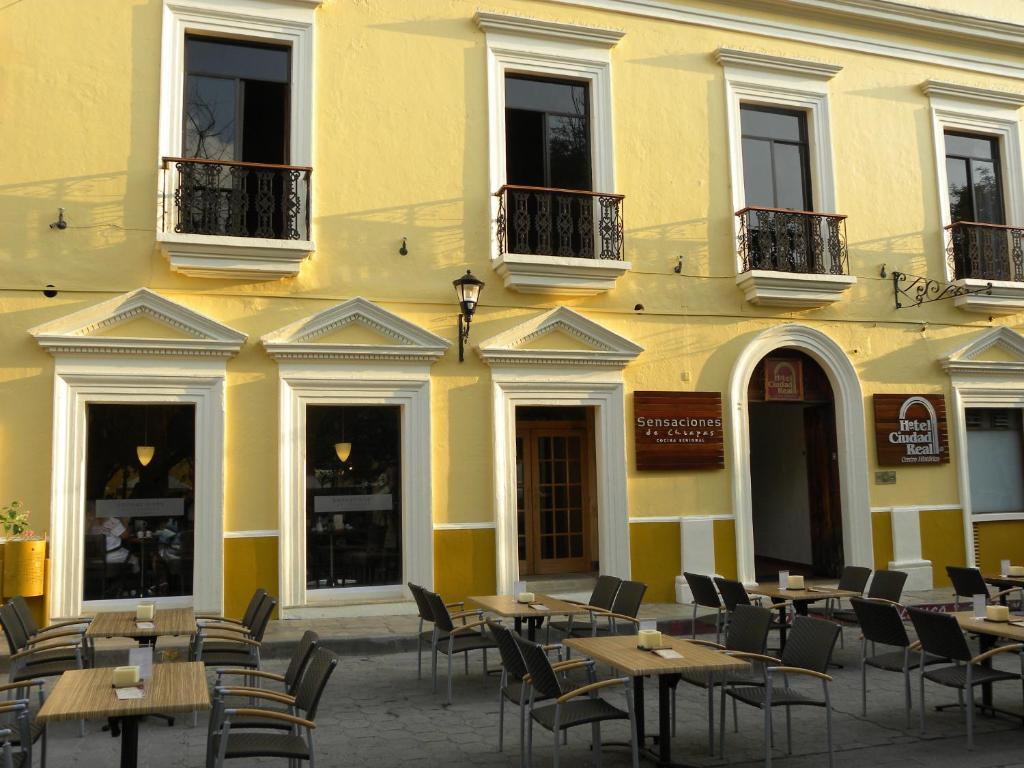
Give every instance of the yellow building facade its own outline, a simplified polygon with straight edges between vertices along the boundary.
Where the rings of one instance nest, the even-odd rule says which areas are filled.
[[[0,403],[0,500],[22,499],[49,540],[49,615],[61,616],[144,595],[238,613],[257,585],[277,594],[282,616],[363,615],[410,609],[406,581],[427,584],[451,599],[511,590],[516,581],[598,571],[646,581],[648,601],[685,599],[675,580],[685,569],[753,580],[781,566],[831,576],[841,563],[907,570],[910,590],[948,584],[944,566],[1024,561],[1021,414],[1024,407],[1022,107],[1024,103],[1024,17],[1016,3],[987,4],[993,19],[973,17],[969,3],[750,1],[498,0],[484,5],[456,0],[99,0],[85,4],[40,0],[0,10],[5,118],[0,123]],[[469,270],[484,283],[460,362],[456,281]],[[668,405],[639,407],[640,393],[658,393]],[[894,417],[875,395],[902,395]]]

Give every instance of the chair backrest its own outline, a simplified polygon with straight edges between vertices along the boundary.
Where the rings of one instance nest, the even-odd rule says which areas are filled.
[[[497,645],[502,661],[502,665],[507,673],[509,680],[521,681],[527,673],[526,665],[520,648],[516,641],[515,633],[506,626],[493,620],[488,620],[487,625]]]
[[[558,677],[552,668],[549,658],[543,646],[525,639],[517,635],[513,636],[521,651],[527,670],[531,677],[531,684],[534,690],[543,697],[557,698],[564,693]]]
[[[868,567],[848,565],[844,567],[839,580],[838,589],[847,591],[851,591],[863,594],[872,572]]]
[[[879,570],[874,573],[867,595],[870,598],[879,598],[895,602],[900,602],[904,586],[907,580],[907,573],[901,571],[885,570]]]
[[[264,598],[256,612],[251,625],[249,625],[251,638],[258,642],[262,641],[265,632],[269,623],[273,610],[277,604],[277,600],[265,594]]]
[[[972,657],[970,649],[956,618],[948,614],[923,610],[916,608],[910,608],[909,613],[922,648],[925,652],[946,658],[962,661],[969,661]]]
[[[605,575],[599,575],[595,584],[589,603],[589,605],[610,611],[621,584],[621,579],[613,576]]]
[[[632,617],[636,617],[639,611],[642,600],[647,588],[645,583],[634,581],[622,581],[611,607],[612,612]]]
[[[693,602],[700,606],[714,608],[720,608],[722,604],[715,587],[714,581],[710,576],[688,572],[684,572],[684,576],[693,596]]]
[[[10,648],[11,654],[23,650],[29,640],[13,605],[9,602],[0,607],[0,624],[2,624],[4,633]]]
[[[422,621],[433,622],[433,616],[429,603],[425,597],[425,588],[408,581],[407,585],[411,592],[416,603],[419,617]]]
[[[295,707],[303,712],[306,719],[314,720],[319,702],[324,689],[330,677],[340,660],[338,655],[322,646],[318,646],[312,653],[297,688],[295,696]]]
[[[841,630],[840,626],[830,621],[798,615],[794,618],[782,656],[782,665],[802,668],[825,673],[836,641]]]
[[[262,588],[257,588],[254,592],[244,613],[240,620],[243,626],[251,629],[256,619],[257,612],[264,601],[268,596],[268,592]]]
[[[21,595],[10,598],[9,602],[14,608],[14,610],[27,636],[31,637],[39,631],[39,627],[32,614],[26,600]]]
[[[979,569],[947,565],[946,570],[953,585],[956,596],[971,598],[978,593],[989,597],[989,590]]]
[[[910,642],[899,608],[888,602],[859,598],[850,598],[865,640],[892,646],[905,647],[909,646]]]
[[[732,612],[739,606],[743,606],[752,605],[749,596],[745,588],[741,582],[720,577],[715,577],[713,583],[717,587],[727,611]]]
[[[729,623],[725,641],[726,649],[750,653],[763,653],[770,628],[771,620],[771,609],[750,605],[738,604],[733,611]]]
[[[306,630],[298,642],[283,676],[286,690],[289,695],[295,695],[296,690],[314,650],[320,645],[320,637],[314,630]]]
[[[423,594],[426,601],[430,609],[430,614],[437,629],[443,632],[449,632],[453,630],[454,626],[451,617],[442,597],[437,593],[424,589]]]

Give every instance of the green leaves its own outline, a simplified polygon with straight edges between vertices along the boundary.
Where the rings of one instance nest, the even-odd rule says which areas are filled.
[[[30,512],[24,508],[21,502],[17,500],[14,500],[0,510],[0,529],[7,538],[16,538],[29,530],[29,518]]]

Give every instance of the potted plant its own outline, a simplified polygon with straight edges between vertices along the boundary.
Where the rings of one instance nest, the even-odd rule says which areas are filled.
[[[36,536],[29,526],[30,513],[19,500],[15,500],[0,509],[0,533],[5,539],[2,556],[3,560],[3,597],[19,595],[26,597],[43,595],[44,589],[44,575],[46,551],[46,542]]]

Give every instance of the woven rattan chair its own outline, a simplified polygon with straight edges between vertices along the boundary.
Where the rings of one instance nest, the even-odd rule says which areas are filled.
[[[209,667],[241,668],[259,670],[261,662],[260,651],[261,643],[277,601],[266,594],[256,611],[250,627],[246,629],[240,625],[234,629],[230,629],[228,625],[216,624],[199,627],[190,649],[190,658],[194,661],[200,661]]]
[[[322,647],[317,647],[313,652],[300,681],[294,697],[255,688],[224,688],[217,691],[210,720],[207,744],[206,768],[220,767],[228,759],[252,759],[260,757],[273,757],[287,759],[292,766],[306,760],[312,768],[315,764],[314,728],[318,706],[327,683],[339,662],[339,656]],[[254,706],[230,707],[227,702],[233,698],[257,699],[286,707],[291,711]],[[246,730],[253,720],[266,720],[287,725],[287,731],[276,731],[265,728]],[[240,727],[235,723],[250,723]]]
[[[493,637],[481,631],[485,623],[482,619],[466,623],[456,625],[441,596],[433,592],[425,591],[425,596],[431,608],[434,624],[432,642],[432,690],[436,693],[437,683],[437,670],[438,652],[447,656],[447,703],[451,704],[453,682],[452,661],[455,654],[464,654],[465,669],[468,674],[468,654],[473,651],[482,650],[484,674],[487,674],[487,650],[496,647]]]
[[[38,626],[25,598],[21,596],[14,596],[7,601],[14,607],[14,611],[21,622],[23,630],[31,641],[40,641],[70,636],[77,634],[83,635],[92,619],[91,617],[82,617],[71,620],[50,623],[44,628]],[[91,643],[85,638],[86,647],[91,650]]]
[[[567,667],[554,668],[543,646],[515,636],[516,641],[520,648],[530,679],[529,721],[526,733],[526,746],[527,766],[532,765],[533,724],[537,723],[553,733],[553,767],[558,768],[560,744],[564,733],[570,728],[590,724],[592,729],[592,756],[599,767],[601,758],[601,722],[615,720],[629,720],[633,768],[638,768],[639,758],[632,680],[626,677],[593,682],[574,688],[566,685],[560,673]],[[599,696],[597,691],[614,686],[623,686],[625,690],[626,709],[619,709]],[[536,706],[544,700],[554,700],[550,704]]]
[[[37,688],[37,704],[40,709],[45,701],[44,680],[30,680],[21,682],[0,685],[0,693],[12,697],[0,702],[0,727],[6,728],[9,732],[5,738],[10,747],[11,762],[15,765],[31,768],[36,745],[39,745],[40,761],[40,768],[45,768],[47,761],[47,735],[46,725],[34,717],[37,710],[32,707],[31,696],[31,688]]]
[[[643,582],[625,580],[621,583],[610,610],[606,612],[595,611],[596,622],[592,634],[596,636],[601,635],[635,634],[640,626],[637,617],[647,586]]]
[[[963,706],[963,695],[967,696],[966,707],[967,749],[973,749],[974,687],[1004,681],[1024,682],[1024,645],[1020,644],[997,647],[978,655],[973,654],[955,616],[910,607],[909,612],[920,642],[920,732],[925,734],[925,680],[956,689],[959,703]],[[1019,653],[1021,668],[1019,673],[997,670],[990,666],[992,657],[1006,652]],[[951,664],[938,667],[926,668],[924,661],[927,654],[951,660]]]
[[[739,604],[734,607],[733,614],[725,633],[725,644],[721,645],[700,640],[691,641],[723,650],[763,654],[772,619],[772,613],[769,609],[746,604]],[[714,755],[714,687],[727,684],[763,685],[763,676],[751,673],[730,673],[726,676],[696,673],[682,673],[680,680],[705,689],[707,693],[709,755]],[[674,736],[676,729],[676,692],[673,686],[672,707],[672,727]]]
[[[759,654],[736,652],[731,655],[764,663],[765,685],[723,685],[723,693],[735,701],[761,709],[764,714],[765,766],[771,766],[773,740],[772,709],[781,706],[786,709],[787,752],[792,752],[791,708],[795,706],[812,706],[825,708],[828,760],[829,768],[833,766],[831,702],[828,684],[832,679],[826,672],[840,629],[838,625],[828,621],[802,616],[795,616],[781,660]],[[789,676],[801,676],[815,678],[822,683],[823,697],[819,699],[789,685]],[[720,751],[723,758],[725,753],[725,695],[721,702],[720,733]]]
[[[715,586],[713,578],[706,575],[684,572],[684,576],[692,595],[693,612],[692,617],[691,637],[696,638],[698,607],[710,608],[716,610],[715,621],[716,638],[714,642],[719,643],[721,638],[721,623],[724,607]]]
[[[875,599],[852,598],[851,602],[862,631],[861,681],[862,693],[862,715],[867,717],[867,668],[872,667],[884,671],[902,673],[904,678],[904,704],[907,729],[911,728],[911,710],[912,704],[910,670],[919,668],[921,656],[915,653],[919,643],[912,643],[907,633],[899,605],[885,600]],[[941,663],[945,659],[925,654],[924,664]],[[875,648],[877,644],[893,647],[898,650],[876,653]]]
[[[1022,587],[1013,587],[992,593],[985,581],[980,570],[976,568],[946,565],[946,570],[954,588],[954,600],[959,611],[960,605],[960,599],[965,598],[969,601],[976,595],[984,595],[987,603],[1000,600],[1015,592],[1022,592]]]
[[[585,606],[602,611],[611,611],[613,604],[622,582],[619,578],[607,575],[599,575],[589,600]],[[554,629],[563,633],[566,637],[573,636],[588,636],[593,634],[594,617],[593,612],[588,619],[582,619],[572,616],[563,620],[549,620],[547,624],[547,632],[546,639],[550,643],[550,630]]]
[[[727,631],[729,622],[732,615],[738,606],[745,605],[765,606],[759,597],[752,600],[742,582],[721,577],[714,577],[714,583],[721,596],[725,612],[725,630]],[[775,600],[771,605],[771,623],[768,629],[778,631],[784,628],[788,628],[789,618],[781,619],[774,613],[781,608],[792,610],[793,602],[786,600]]]
[[[424,629],[425,624],[433,625],[433,615],[430,605],[425,596],[427,590],[421,586],[408,581],[407,585],[416,603],[419,617],[417,667],[417,679],[421,679],[422,667],[422,652],[424,644],[430,648],[434,635],[433,629]],[[462,618],[465,624],[465,617],[472,615],[482,619],[483,612],[478,610],[464,611],[464,600],[445,603],[446,609],[458,608],[457,612],[448,614],[453,618]]]
[[[65,671],[84,668],[86,656],[83,637],[80,631],[68,629],[53,634],[48,638],[33,640],[26,634],[14,604],[9,602],[0,607],[0,621],[11,652],[8,676],[10,682],[21,682],[36,678],[59,677]]]
[[[268,592],[262,588],[256,588],[241,618],[233,618],[211,613],[196,613],[197,623],[200,627],[224,628],[219,625],[232,625],[232,628],[250,632],[260,608],[264,601],[269,598]]]

